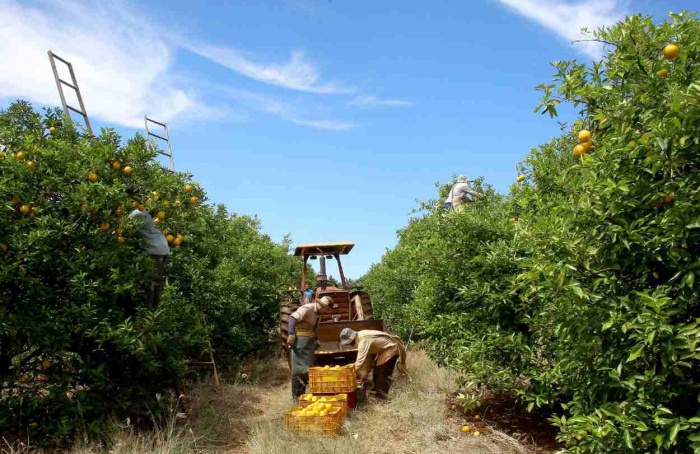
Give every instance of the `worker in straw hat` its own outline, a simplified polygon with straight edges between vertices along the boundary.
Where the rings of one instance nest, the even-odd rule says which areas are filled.
[[[290,360],[292,397],[296,398],[305,393],[305,389],[308,382],[308,369],[314,365],[317,340],[316,332],[322,315],[330,312],[333,302],[332,297],[324,296],[319,299],[301,306],[289,317],[287,348],[290,353]]]
[[[451,189],[445,201],[445,208],[450,209],[451,208],[460,213],[465,207],[464,203],[470,201],[468,196],[470,195],[474,197],[482,195],[470,188],[469,184],[473,182],[473,180],[468,180],[464,175],[460,175],[455,184]]]
[[[372,365],[372,357],[376,355],[376,364],[373,371],[373,390],[376,397],[382,399],[386,399],[393,380],[392,376],[396,365],[400,374],[407,376],[405,348],[399,337],[382,331],[372,330],[362,330],[357,332],[349,328],[344,328],[340,335],[340,345],[352,345],[358,349],[358,353],[355,365],[358,380],[364,382],[368,376]]]

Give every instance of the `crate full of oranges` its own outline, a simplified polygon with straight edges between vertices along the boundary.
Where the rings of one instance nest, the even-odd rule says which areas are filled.
[[[341,394],[322,396],[318,396],[311,394],[305,394],[299,397],[299,407],[306,408],[316,403],[325,405],[329,404],[333,407],[341,408],[344,417],[348,415],[348,398],[347,394]]]
[[[322,404],[318,402],[311,404],[304,408],[300,407],[292,407],[284,416],[284,426],[285,430],[289,430],[301,434],[315,434],[331,436],[335,436],[339,434],[342,429],[344,415],[341,408],[335,407],[329,403]]]
[[[344,393],[349,393],[357,390],[357,384],[356,373],[354,364],[343,366],[335,366],[313,367],[309,369],[309,392],[313,394]]]

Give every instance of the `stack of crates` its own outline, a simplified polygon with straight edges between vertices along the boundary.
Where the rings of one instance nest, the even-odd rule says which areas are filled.
[[[309,369],[309,376],[308,393],[300,397],[298,407],[293,407],[284,415],[284,428],[301,434],[319,434],[331,436],[338,435],[341,431],[344,418],[348,415],[349,408],[354,408],[355,403],[354,399],[357,388],[357,382],[354,364],[344,366],[335,366],[313,367]]]

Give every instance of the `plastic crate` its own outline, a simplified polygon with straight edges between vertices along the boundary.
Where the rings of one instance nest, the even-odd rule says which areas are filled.
[[[357,382],[354,364],[346,366],[324,367],[313,367],[309,369],[309,374],[308,391],[312,394],[329,394],[349,393],[354,392],[357,388]]]
[[[293,407],[284,414],[284,429],[305,435],[315,435],[336,436],[341,432],[344,418],[341,408],[333,408],[330,413],[323,415],[307,415],[303,412],[309,411],[301,407]]]
[[[305,408],[314,403],[330,404],[334,407],[341,408],[344,417],[348,416],[349,403],[347,394],[325,395],[304,394],[299,399],[299,407]]]

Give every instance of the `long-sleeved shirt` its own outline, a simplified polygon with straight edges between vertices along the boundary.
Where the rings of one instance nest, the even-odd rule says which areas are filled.
[[[320,315],[316,309],[316,302],[308,303],[301,306],[290,316],[289,330],[289,334],[296,334],[297,329],[309,331],[315,330]]]
[[[463,201],[467,199],[467,195],[478,196],[480,194],[470,188],[467,182],[459,182],[454,185],[449,194],[446,202],[451,202],[455,206],[459,206]]]
[[[385,363],[393,356],[398,356],[401,361],[400,368],[402,367],[405,359],[405,353],[403,345],[397,337],[385,332],[374,330],[364,330],[357,332],[358,342],[358,353],[355,365],[358,376],[361,380],[365,379],[369,372],[371,363],[368,359],[371,355],[377,355],[376,365],[381,365]]]
[[[138,227],[138,231],[146,238],[148,244],[147,247],[147,252],[152,255],[165,256],[170,255],[170,249],[166,238],[163,234],[157,227],[152,217],[146,210],[142,211],[137,209],[130,214],[130,217],[141,220],[142,224]]]

